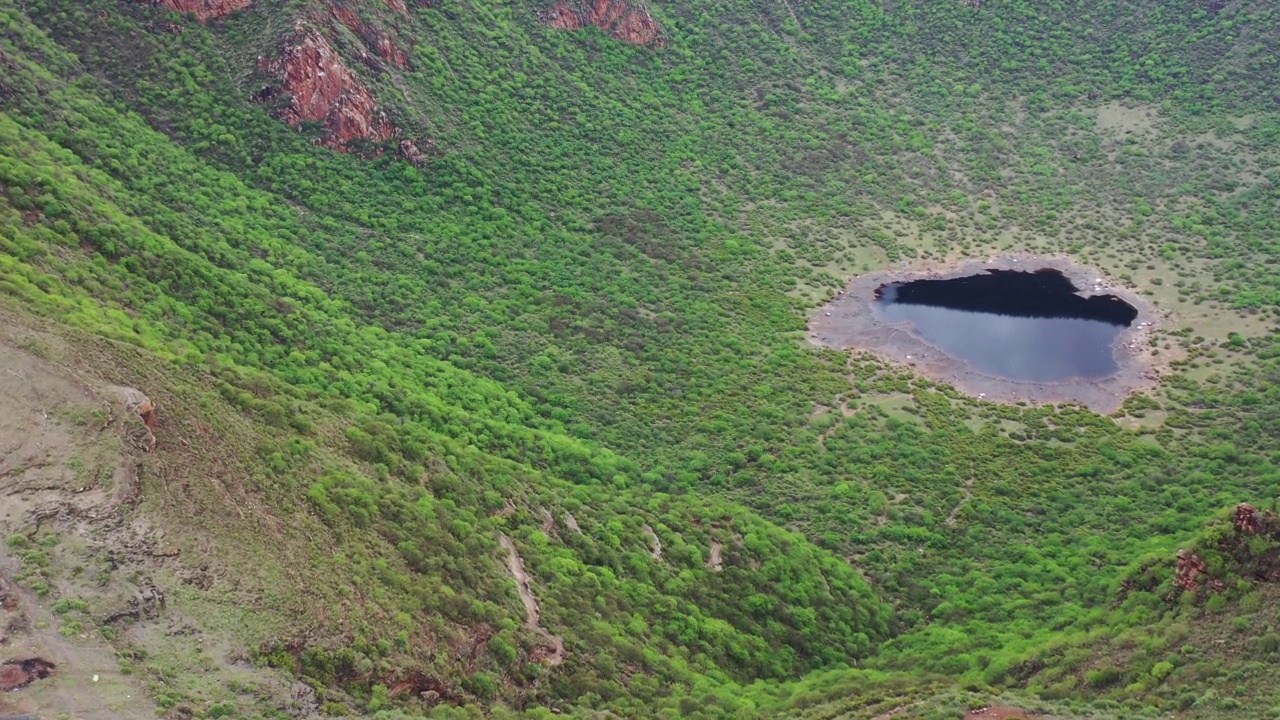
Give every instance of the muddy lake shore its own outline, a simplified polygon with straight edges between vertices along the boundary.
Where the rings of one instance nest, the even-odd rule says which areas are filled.
[[[968,395],[993,402],[1043,404],[1068,403],[1080,404],[1104,415],[1117,411],[1128,395],[1155,387],[1163,364],[1148,343],[1152,332],[1163,324],[1164,315],[1134,289],[1124,287],[1097,270],[1077,264],[1067,257],[1004,254],[986,259],[976,259],[947,264],[909,264],[856,276],[830,301],[817,308],[810,318],[807,339],[814,345],[838,349],[867,351],[893,363],[906,364],[925,377],[952,385]],[[925,340],[907,323],[891,323],[876,310],[875,290],[886,284],[928,279],[949,280],[996,270],[1034,271],[1046,269],[1056,270],[1069,279],[1083,297],[1112,294],[1133,306],[1139,312],[1131,325],[1121,331],[1112,346],[1118,369],[1106,377],[1065,379],[1051,382],[1021,381],[980,372],[964,360],[948,355]]]

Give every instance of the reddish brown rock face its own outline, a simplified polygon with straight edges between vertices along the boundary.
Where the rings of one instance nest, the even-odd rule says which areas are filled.
[[[1249,534],[1255,534],[1259,531],[1258,514],[1255,508],[1247,503],[1240,503],[1235,510],[1233,514],[1233,525],[1237,532]]]
[[[1204,560],[1195,554],[1180,550],[1177,554],[1177,560],[1175,572],[1174,584],[1185,590],[1195,592],[1199,587],[1199,577],[1208,574],[1208,567]]]
[[[347,150],[353,140],[362,139],[377,142],[387,140],[398,133],[388,118],[378,107],[373,97],[346,66],[329,42],[314,28],[299,26],[293,39],[277,57],[259,61],[262,68],[280,77],[282,81],[280,90],[292,97],[290,104],[280,112],[281,119],[293,126],[303,122],[321,123],[326,131],[320,143],[337,150]]]
[[[559,0],[544,13],[544,21],[553,28],[564,30],[575,30],[590,26],[597,27],[616,39],[635,45],[651,45],[660,47],[665,44],[655,20],[645,6],[623,0]]]
[[[160,0],[164,6],[176,11],[195,15],[199,21],[203,21],[225,17],[233,12],[243,9],[249,5],[252,0]]]
[[[365,45],[370,48],[380,57],[401,69],[407,68],[408,58],[405,52],[397,46],[390,34],[373,30],[366,25],[353,10],[345,7],[336,7],[331,10],[334,17],[358,36]]]

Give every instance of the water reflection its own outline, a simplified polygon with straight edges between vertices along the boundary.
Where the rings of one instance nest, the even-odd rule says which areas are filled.
[[[996,271],[952,280],[930,280],[884,285],[877,292],[877,310],[885,320],[895,323],[909,322],[922,338],[949,355],[964,360],[981,372],[1023,381],[1046,382],[1076,377],[1097,378],[1113,374],[1118,367],[1113,348],[1116,338],[1137,314],[1135,308],[1113,296],[1080,297],[1068,279],[1056,271],[1026,272]]]

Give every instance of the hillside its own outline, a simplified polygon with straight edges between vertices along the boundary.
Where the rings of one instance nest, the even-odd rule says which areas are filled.
[[[58,667],[0,700],[0,711],[55,717],[495,716],[738,717],[960,717],[991,704],[1062,717],[1270,717],[1277,696],[1273,538],[1261,531],[1222,547],[1222,514],[1250,502],[1261,519],[1280,495],[1280,217],[1280,10],[1261,0],[1046,4],[999,0],[719,2],[384,0],[0,0],[0,368],[2,661],[40,656]],[[812,346],[805,322],[855,274],[895,267],[931,268],[1010,253],[1069,257],[1148,299],[1162,314],[1144,349],[1160,381],[1107,417],[1078,406],[988,403],[886,358]],[[1183,583],[1194,556],[1214,582]]]

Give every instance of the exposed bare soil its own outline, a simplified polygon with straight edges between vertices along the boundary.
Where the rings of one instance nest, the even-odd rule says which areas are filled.
[[[645,524],[643,528],[645,535],[649,539],[651,547],[651,557],[655,560],[662,560],[662,546],[661,541],[654,530],[649,524]]]
[[[540,610],[538,602],[531,589],[532,580],[525,569],[521,558],[513,542],[505,534],[499,537],[500,545],[508,552],[508,568],[516,582],[518,594],[526,611],[526,626],[546,642],[547,646],[535,652],[535,659],[544,659],[548,665],[554,666],[562,663],[567,656],[563,639],[540,626]]]
[[[713,571],[721,571],[723,568],[723,544],[718,541],[712,541],[710,548],[710,556],[706,566]]]
[[[68,619],[50,612],[51,596],[43,597],[13,579],[30,563],[23,558],[33,552],[56,559],[61,547],[34,546],[53,527],[70,528],[72,533],[99,536],[125,531],[115,520],[117,508],[136,492],[136,454],[149,445],[150,430],[138,415],[129,416],[128,401],[103,385],[88,382],[76,371],[40,357],[42,337],[10,329],[0,334],[0,498],[0,574],[0,689],[6,690],[0,711],[51,717],[74,717],[89,720],[122,720],[156,714],[142,687],[121,672],[114,651],[100,639],[74,630]]]
[[[835,299],[819,308],[809,322],[808,340],[815,345],[870,352],[886,360],[907,365],[929,378],[951,384],[969,395],[995,402],[1025,401],[1033,404],[1078,403],[1105,415],[1116,411],[1129,394],[1153,388],[1174,357],[1168,353],[1156,357],[1147,343],[1152,333],[1166,325],[1169,319],[1135,291],[1110,280],[1098,271],[1077,265],[1070,258],[1023,255],[1004,255],[987,259],[884,270],[855,277]],[[1113,375],[1098,379],[1075,378],[1053,383],[1026,382],[988,375],[928,344],[907,325],[892,324],[882,319],[874,308],[874,290],[885,283],[929,279],[952,279],[994,269],[1013,270],[1034,270],[1048,268],[1059,270],[1087,297],[1105,293],[1120,297],[1138,310],[1137,319],[1118,336],[1114,350],[1119,367]]]
[[[1022,720],[1034,717],[1026,711],[1016,708],[1004,706],[992,706],[967,712],[965,716],[965,720]]]
[[[37,680],[46,678],[53,674],[56,666],[48,661],[37,657],[31,658],[10,660],[0,664],[0,691],[12,691],[26,686]]]
[[[244,628],[244,609],[265,602],[255,586],[233,596],[226,590],[211,602],[213,590],[245,578],[228,566],[232,558],[204,534],[210,524],[247,523],[237,508],[257,509],[223,478],[231,476],[218,450],[225,437],[198,430],[208,420],[190,396],[173,395],[174,369],[135,348],[51,325],[0,303],[0,662],[43,659],[57,669],[0,695],[0,716],[65,717],[86,720],[133,720],[157,715],[155,695],[161,690],[186,698],[174,712],[190,711],[207,698],[236,696],[227,683],[254,688],[251,703],[272,709],[290,707],[290,677],[243,663],[248,651],[239,638]],[[255,568],[269,564],[253,558]]]

